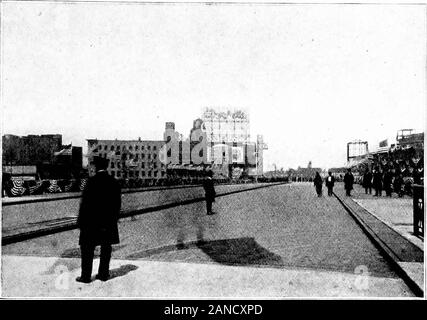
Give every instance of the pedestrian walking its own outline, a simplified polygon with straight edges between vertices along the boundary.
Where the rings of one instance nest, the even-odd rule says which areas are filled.
[[[382,196],[382,188],[383,184],[382,177],[382,173],[380,168],[377,168],[374,173],[373,176],[373,186],[375,190],[375,195],[373,196]]]
[[[319,173],[320,172],[316,172],[316,174],[314,180],[313,180],[315,188],[316,188],[316,192],[319,198],[320,197],[322,196],[322,187],[323,181]]]
[[[364,174],[362,184],[365,189],[365,194],[372,194],[372,174],[368,168]]]
[[[99,245],[101,248],[99,269],[96,278],[102,281],[107,281],[109,278],[109,267],[112,250],[112,244],[119,244],[118,222],[121,206],[121,192],[119,184],[106,170],[108,166],[109,160],[101,157],[95,157],[91,165],[95,167],[95,175],[89,178],[83,192],[77,223],[80,230],[79,244],[81,248],[81,261],[82,267],[81,276],[76,279],[77,282],[90,283],[91,281],[92,268],[95,248]]]
[[[335,184],[335,179],[332,175],[332,172],[328,172],[328,178],[327,176],[325,184],[328,190],[328,196],[332,196],[333,192],[334,182]]]
[[[344,186],[346,191],[346,195],[349,196],[351,196],[351,191],[353,188],[354,181],[354,177],[351,171],[351,168],[349,168],[348,167],[347,172],[344,177]]]
[[[203,182],[203,186],[205,191],[206,202],[207,210],[207,215],[211,215],[216,213],[212,211],[212,203],[215,202],[215,198],[216,194],[213,181],[213,173],[210,169],[206,174],[206,177]]]

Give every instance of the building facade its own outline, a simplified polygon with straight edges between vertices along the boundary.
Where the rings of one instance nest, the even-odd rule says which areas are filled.
[[[25,171],[28,176],[29,174],[28,168],[31,168],[31,177],[43,179],[63,179],[78,178],[82,169],[82,147],[77,147],[69,145],[65,146],[62,145],[62,135],[58,134],[50,134],[46,135],[30,135],[26,136],[4,135],[2,141],[3,153],[2,160],[3,172],[7,172],[13,176]],[[24,166],[28,169],[23,170]]]
[[[117,178],[137,178],[145,180],[156,180],[166,178],[166,165],[160,160],[159,153],[165,142],[153,140],[108,140],[88,139],[88,161],[91,162],[94,156],[100,156],[109,160],[108,173]]]
[[[3,165],[17,165],[21,166],[43,164],[51,164],[54,160],[54,153],[61,150],[62,146],[62,135],[58,134],[46,135],[37,135],[19,136],[7,134],[3,136],[2,143],[2,148],[3,152],[2,161]]]

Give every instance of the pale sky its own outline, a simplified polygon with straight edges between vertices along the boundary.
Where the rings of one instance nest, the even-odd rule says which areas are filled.
[[[59,133],[63,135],[63,143],[87,147],[85,138],[162,140],[165,122],[173,121],[181,133],[188,135],[194,119],[200,117],[205,106],[240,107],[250,110],[251,132],[254,142],[257,134],[262,134],[270,149],[264,152],[264,170],[272,170],[273,164],[284,168],[306,166],[311,159],[313,166],[327,168],[346,164],[346,142],[358,139],[367,140],[373,151],[381,140],[394,138],[398,129],[411,128],[423,133],[425,126],[426,84],[426,11],[424,6],[408,5],[243,5],[164,4],[62,3],[9,3],[2,3],[2,133],[21,135]]]

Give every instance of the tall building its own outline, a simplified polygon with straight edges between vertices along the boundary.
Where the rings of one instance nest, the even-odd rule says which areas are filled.
[[[107,172],[117,178],[138,178],[146,180],[149,179],[161,179],[166,178],[166,166],[160,161],[159,152],[164,144],[164,141],[146,140],[108,140],[88,139],[88,161],[90,162],[94,156],[98,156],[106,158],[110,160]]]
[[[222,175],[227,175],[230,177],[237,177],[243,175],[254,175],[258,176],[263,174],[263,152],[266,148],[262,136],[257,136],[257,143],[251,142],[249,113],[241,109],[205,108],[202,115],[203,127],[203,131],[205,129],[208,148],[207,151],[207,158]]]

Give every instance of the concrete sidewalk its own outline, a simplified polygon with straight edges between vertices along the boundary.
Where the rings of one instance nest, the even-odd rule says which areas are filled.
[[[394,197],[390,198],[382,197],[374,197],[371,195],[366,195],[364,190],[360,185],[355,185],[351,197],[346,196],[343,184],[338,184],[334,189],[334,193],[371,239],[376,244],[391,263],[395,266],[396,270],[414,290],[422,294],[424,290],[424,275],[425,271],[424,260],[424,249],[423,240],[412,235],[412,199],[407,197],[403,198]]]
[[[377,218],[406,238],[422,250],[424,250],[424,242],[422,238],[414,236],[413,231],[413,198],[406,195],[400,198],[394,193],[393,193],[391,198],[385,196],[384,191],[382,197],[374,197],[373,195],[365,194],[365,190],[359,185],[355,185],[352,196],[353,200],[372,214]]]
[[[95,280],[89,284],[78,283],[74,280],[80,273],[80,259],[70,258],[19,256],[2,256],[2,297],[129,297],[152,298],[249,298],[322,297],[413,297],[412,293],[405,290],[401,279],[376,277],[367,275],[306,269],[292,269],[257,267],[227,266],[211,263],[193,263],[138,260],[112,260],[111,267],[112,279],[105,282]],[[99,258],[94,263],[94,274],[98,268]]]

